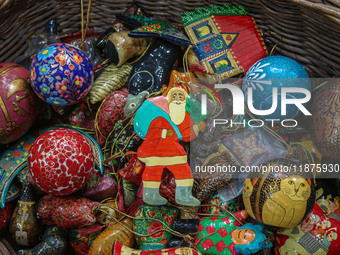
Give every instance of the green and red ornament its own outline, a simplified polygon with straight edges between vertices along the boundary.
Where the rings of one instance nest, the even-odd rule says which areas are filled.
[[[84,52],[73,46],[59,43],[50,45],[39,52],[33,60],[30,69],[30,77],[33,89],[40,99],[54,106],[63,106],[76,104],[87,95],[91,88],[94,78],[92,65],[89,59]]]
[[[141,235],[136,235],[137,242],[141,250],[153,250],[162,249],[167,247],[172,235],[167,229],[171,228],[175,219],[176,219],[179,212],[177,208],[170,207],[164,206],[154,206],[143,204],[134,215],[135,217],[133,221],[133,230]]]
[[[48,131],[37,138],[31,147],[28,155],[27,162],[29,174],[28,176],[30,183],[37,185],[42,190],[53,195],[60,196],[71,194],[81,189],[88,181],[92,177],[95,166],[95,158],[93,150],[90,143],[79,133],[73,130],[61,128]]]
[[[250,223],[241,226],[248,214],[246,211],[239,211],[227,216],[223,216],[203,218],[200,221],[198,229],[198,235],[196,239],[197,248],[202,254],[213,255],[217,254],[224,255],[230,255],[241,254],[248,255],[253,254],[261,250],[272,247],[272,243],[267,240],[266,235],[262,233],[263,229],[261,225],[254,225]]]

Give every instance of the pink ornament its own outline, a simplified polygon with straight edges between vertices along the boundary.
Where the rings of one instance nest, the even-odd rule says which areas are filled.
[[[31,183],[36,185],[45,192],[58,196],[67,195],[75,192],[82,188],[89,180],[94,172],[95,164],[93,152],[89,143],[82,135],[75,131],[61,128],[49,131],[38,137],[32,145],[30,149],[27,161],[28,167],[28,178]]]
[[[39,111],[39,102],[36,97],[30,86],[29,71],[19,65],[12,63],[0,63],[0,144],[8,144],[20,138],[30,129],[38,115]]]

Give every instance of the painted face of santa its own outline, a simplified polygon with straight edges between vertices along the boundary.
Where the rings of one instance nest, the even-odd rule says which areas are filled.
[[[174,88],[169,91],[168,101],[169,103],[169,113],[171,120],[175,123],[173,124],[178,125],[180,124],[184,121],[185,117],[185,112],[187,93],[182,89],[178,88]]]

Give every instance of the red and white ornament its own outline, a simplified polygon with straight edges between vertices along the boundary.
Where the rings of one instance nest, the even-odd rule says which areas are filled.
[[[89,143],[82,135],[75,131],[61,128],[49,131],[38,137],[32,145],[30,149],[27,161],[28,167],[28,177],[30,182],[36,185],[45,192],[58,196],[67,195],[75,192],[79,190],[88,182],[94,171],[95,165],[95,161],[92,149]]]

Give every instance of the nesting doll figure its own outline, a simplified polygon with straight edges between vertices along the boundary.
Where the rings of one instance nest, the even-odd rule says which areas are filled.
[[[187,159],[187,153],[179,142],[180,140],[187,142],[196,137],[199,131],[204,131],[205,127],[204,116],[196,114],[192,111],[193,99],[182,87],[175,87],[170,90],[166,96],[161,96],[150,98],[144,102],[136,114],[134,120],[134,129],[138,136],[144,139],[142,145],[138,148],[137,155],[140,161],[146,164],[142,177],[143,183],[143,199],[145,203],[153,205],[165,205],[168,201],[159,195],[159,189],[163,170],[166,168],[174,174],[176,181],[175,199],[178,204],[190,206],[198,206],[201,202],[192,196],[193,177]]]

